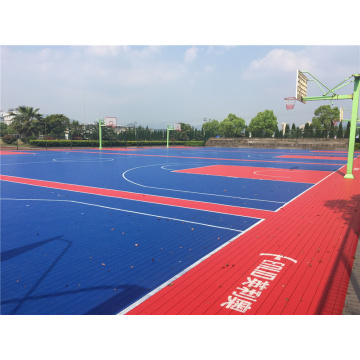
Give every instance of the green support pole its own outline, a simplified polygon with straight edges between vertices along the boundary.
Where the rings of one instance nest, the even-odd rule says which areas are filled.
[[[310,97],[303,97],[302,101],[307,102],[305,101],[328,100],[338,100],[351,99],[353,100],[352,109],[352,114],[350,122],[351,126],[350,130],[348,155],[347,168],[346,174],[343,178],[350,179],[354,179],[353,170],[354,151],[355,143],[356,131],[358,112],[359,105],[360,85],[360,74],[355,74],[350,77],[354,77],[354,93],[351,95],[331,95],[333,96],[326,95],[330,92],[334,92],[335,89],[331,90],[327,88],[329,92],[322,96]],[[342,85],[347,79],[338,85],[336,88],[337,89],[349,84]],[[302,72],[312,75],[307,72]],[[346,119],[342,121],[347,121]]]
[[[100,119],[98,119],[99,123],[99,148],[101,151],[102,147],[102,130],[101,128],[104,123],[104,120]]]
[[[348,155],[347,168],[346,175],[343,177],[346,179],[354,179],[353,170],[354,151],[357,121],[359,102],[360,88],[360,74],[356,74],[355,76],[354,89],[352,109],[352,113],[350,125],[349,146]]]
[[[170,130],[174,130],[174,127],[170,125],[167,125],[167,149],[169,146],[169,132]]]

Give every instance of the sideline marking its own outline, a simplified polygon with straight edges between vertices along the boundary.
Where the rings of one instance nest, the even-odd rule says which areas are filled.
[[[261,220],[247,229],[241,234],[235,236],[231,239],[203,257],[185,269],[149,293],[124,309],[116,315],[124,315],[148,299],[174,281],[179,278],[192,269],[223,248],[250,230],[265,220],[261,218]]]
[[[340,157],[322,156],[315,156],[297,155],[282,155],[274,157],[277,158],[291,158],[306,159],[330,160],[342,160],[346,161],[347,159],[347,157]]]
[[[235,229],[233,228],[229,228],[213,225],[202,223],[186,220],[158,215],[134,211],[100,205],[71,200],[65,200],[59,199],[61,200],[49,199],[31,199],[33,198],[28,199],[6,198],[0,198],[0,200],[17,201],[33,201],[56,202],[66,202],[97,207],[102,208],[119,211],[141,215],[152,217],[167,219],[176,221],[189,223],[198,225],[211,227],[221,229],[233,231],[240,233],[240,234],[244,232],[244,230]],[[257,225],[257,223],[253,225]]]
[[[4,175],[0,175],[0,180],[18,183],[27,185],[44,187],[52,189],[58,189],[110,197],[127,199],[163,205],[182,207],[193,209],[203,210],[211,212],[235,215],[259,219],[263,219],[268,217],[275,212],[274,211],[255,209],[242,207],[238,207],[231,205],[217,204],[198,201],[181,199],[162,196],[152,195],[109,189],[78,185],[49,181],[39,180],[19,177]]]
[[[53,158],[52,161],[55,162],[70,162],[75,163],[80,162],[78,163],[85,162],[107,162],[114,161],[114,159],[112,158],[100,158],[96,159],[90,158],[86,159],[57,159]]]
[[[219,161],[220,160],[226,161],[243,162],[252,162],[275,163],[292,164],[311,165],[316,165],[331,166],[335,165],[342,166],[344,165],[344,163],[340,164],[316,163],[299,162],[293,161],[285,161],[265,160],[261,160],[239,159],[218,158],[196,157],[188,157],[184,156],[166,155],[145,154],[133,153],[116,153],[104,152],[102,153],[108,155],[129,156],[158,157],[171,158],[190,159],[213,160]],[[100,152],[92,151],[77,151],[79,154],[80,152],[89,153],[100,154]]]

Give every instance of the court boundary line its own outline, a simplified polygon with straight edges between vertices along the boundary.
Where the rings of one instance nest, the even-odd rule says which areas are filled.
[[[333,175],[339,171],[344,167],[346,167],[346,164],[338,169],[332,172],[325,177],[321,180],[312,186],[301,193],[299,194],[288,202],[285,203],[284,206],[279,209],[275,210],[275,212],[277,212],[282,209],[282,208],[286,206],[308,191],[316,186],[325,180],[329,177]]]
[[[116,198],[134,201],[139,201],[148,203],[152,203],[160,205],[179,207],[184,207],[197,210],[237,216],[242,216],[255,219],[264,219],[276,212],[272,210],[266,210],[247,207],[238,207],[233,205],[229,205],[205,202],[203,201],[183,199],[164,196],[130,192],[128,191],[103,188],[86,186],[87,185],[80,185],[44,180],[40,180],[28,178],[5,175],[0,174],[0,181],[7,181],[12,183],[16,183],[24,185],[41,187],[66,191],[90,194],[92,195]],[[61,187],[61,185],[79,187],[84,187],[89,189],[93,189],[101,191],[123,193],[135,196],[146,196],[152,198],[157,198],[167,200],[172,200],[189,203],[196,205],[205,205],[226,208],[235,211],[230,212],[226,212],[212,209],[207,209],[174,204],[169,204],[143,199],[136,199],[128,197],[105,194],[101,194],[93,192],[86,192],[75,189],[68,189]],[[40,182],[59,184],[59,187],[53,187],[45,185],[33,184],[21,181],[16,181],[17,179]],[[252,212],[260,212],[259,216],[248,215],[236,213],[236,211]],[[7,177],[13,179],[7,179],[2,177]]]
[[[1,201],[33,201],[56,202],[64,202],[85,205],[102,208],[130,213],[152,217],[167,219],[176,221],[189,223],[204,226],[212,227],[227,230],[234,231],[242,234],[245,230],[234,229],[213,225],[186,220],[168,217],[161,215],[157,215],[153,214],[145,213],[129,210],[117,208],[101,205],[71,200],[65,200],[61,199],[57,200],[53,199],[27,199],[5,198],[0,198]],[[198,209],[193,209],[196,210]],[[234,216],[236,215],[231,215]]]
[[[255,162],[276,163],[295,164],[316,165],[329,166],[333,165],[340,166],[346,165],[346,161],[344,164],[332,164],[318,163],[296,162],[294,161],[290,162],[290,161],[286,162],[282,161],[266,160],[259,160],[237,159],[217,158],[195,157],[190,157],[170,155],[143,154],[135,153],[130,153],[130,154],[125,152],[121,153],[122,152],[116,153],[107,153],[103,153],[109,155],[128,156],[132,156],[155,157],[174,158],[189,159],[212,160],[216,160],[240,162],[251,162],[251,161]],[[77,151],[80,152],[89,153],[100,154],[99,152],[92,150],[94,151]],[[108,150],[111,151],[113,150]]]
[[[244,234],[249,231],[254,227],[255,227],[266,219],[260,219],[258,222],[247,229],[242,233],[235,236],[214,250],[203,257],[174,276],[170,279],[159,286],[155,289],[124,309],[115,315],[124,315],[151,297],[158,292],[189,271],[211,256],[225,247],[232,242],[236,240]]]

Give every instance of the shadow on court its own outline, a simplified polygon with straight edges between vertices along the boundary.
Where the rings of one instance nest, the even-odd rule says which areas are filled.
[[[355,250],[351,256],[350,250],[359,246],[360,228],[360,194],[354,195],[349,199],[343,200],[335,199],[337,200],[328,200],[323,206],[330,208],[336,213],[340,214],[345,221],[345,225],[347,229],[342,239],[341,244],[338,250],[337,260],[329,278],[327,287],[330,288],[333,277],[340,267],[343,266],[350,280],[349,290],[351,286],[352,297],[355,302],[355,306],[351,309],[344,310],[349,314],[360,314],[360,273],[358,268],[354,273],[355,264],[350,263],[349,259],[353,258],[356,262],[355,255]],[[327,294],[324,292],[323,301],[319,302],[321,304],[318,309],[320,313]],[[353,244],[355,240],[357,244]],[[349,296],[349,291],[347,293]]]

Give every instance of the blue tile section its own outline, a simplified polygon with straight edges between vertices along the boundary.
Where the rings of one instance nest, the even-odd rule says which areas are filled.
[[[175,207],[19,184],[1,181],[1,314],[116,314],[232,239],[256,224],[259,219]],[[304,164],[308,162],[326,163],[322,160],[276,159],[277,155],[284,154],[284,150],[256,151],[245,149],[146,149],[117,155],[110,149],[95,153],[77,152],[37,151],[35,155],[21,155],[1,156],[1,174],[7,175],[98,187],[213,203],[267,210],[275,210],[313,185],[307,184],[261,180],[241,179],[178,173],[172,170],[223,164],[230,165],[333,171],[339,168],[339,161],[327,161],[328,165]],[[308,151],[290,151],[285,153],[315,155]],[[282,162],[262,163],[257,160],[269,160]],[[237,159],[251,160],[244,162],[234,161]],[[135,155],[162,155],[157,157]],[[203,157],[207,159],[196,159],[188,157]]]

